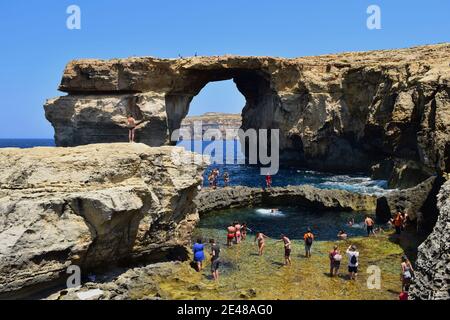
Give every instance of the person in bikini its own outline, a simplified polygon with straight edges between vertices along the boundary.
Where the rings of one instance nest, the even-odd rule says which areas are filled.
[[[242,234],[241,231],[242,227],[240,223],[236,221],[235,223],[234,221],[235,233],[235,243],[238,244],[240,243],[242,238]]]
[[[242,236],[242,240],[246,241],[246,238],[248,231],[253,231],[249,228],[248,228],[247,224],[244,222],[242,225],[242,231],[241,229]]]
[[[268,238],[267,236],[260,232],[257,232],[254,241],[258,243],[258,249],[259,256],[262,256],[264,251],[265,245],[265,239]]]
[[[127,118],[127,126],[129,130],[129,142],[131,143],[135,142],[135,135],[136,125],[137,127],[136,121],[132,115],[130,113]]]
[[[227,227],[227,246],[231,247],[232,243],[236,236],[236,229],[233,223]]]
[[[281,240],[277,240],[284,242],[284,247],[285,251],[284,255],[285,261],[285,266],[290,265],[291,265],[291,261],[290,257],[291,251],[291,242],[289,238],[283,234],[281,236]]]

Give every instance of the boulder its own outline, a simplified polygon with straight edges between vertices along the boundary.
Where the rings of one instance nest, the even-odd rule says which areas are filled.
[[[178,163],[180,159],[190,159],[194,155],[180,148],[170,147],[151,148],[143,144],[117,144],[93,145],[71,148],[0,149],[0,259],[0,295],[34,287],[61,279],[69,265],[78,265],[84,273],[91,268],[106,267],[123,262],[130,263],[135,260],[146,259],[183,258],[185,254],[183,250],[198,219],[198,214],[192,200],[197,194],[205,164],[195,161],[190,165]]]

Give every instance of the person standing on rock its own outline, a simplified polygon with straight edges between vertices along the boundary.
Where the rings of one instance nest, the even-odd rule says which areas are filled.
[[[357,279],[359,260],[359,253],[357,250],[355,245],[350,245],[346,251],[347,256],[349,261],[348,260],[348,265],[349,279],[351,280],[355,280]]]
[[[204,244],[202,244],[202,240],[200,239],[198,239],[196,243],[195,243],[193,247],[194,257],[194,262],[196,263],[197,271],[198,272],[200,272],[201,271],[203,266],[202,266],[204,259],[205,261],[204,248]]]
[[[266,188],[268,189],[272,187],[272,179],[271,175],[266,175]]]
[[[228,187],[229,183],[230,180],[229,175],[227,171],[225,171],[223,175],[224,183],[224,187]]]
[[[213,278],[216,282],[219,280],[219,276],[220,256],[220,246],[216,243],[214,239],[210,239],[211,249],[211,270],[213,277]]]
[[[242,230],[242,226],[237,220],[235,223],[234,221],[235,233],[235,243],[238,244],[241,242],[242,237],[241,228]]]
[[[367,216],[364,222],[364,223],[366,227],[367,233],[368,236],[372,235],[370,234],[374,235],[374,226],[375,222],[374,221],[371,217]]]
[[[304,235],[305,251],[305,257],[311,257],[311,248],[314,240],[314,236],[310,228],[308,228],[306,233]]]
[[[245,241],[246,239],[246,238],[248,231],[252,232],[251,231],[250,227],[249,229],[246,222],[245,221],[242,225],[242,240]]]
[[[227,245],[229,248],[232,244],[232,243],[236,236],[236,229],[234,223],[231,223],[227,228]]]
[[[131,143],[135,142],[135,136],[136,126],[136,121],[132,115],[130,113],[127,118],[127,124],[129,131],[129,142]]]
[[[408,291],[407,288],[409,288],[413,275],[414,270],[411,263],[405,254],[404,256],[402,256],[401,268],[402,274],[401,272],[402,287],[402,291]]]
[[[329,254],[330,266],[330,277],[333,277],[337,275],[340,267],[341,259],[342,261],[342,256],[339,251],[337,245],[335,245],[333,249]]]
[[[260,232],[257,232],[254,241],[257,242],[258,246],[258,252],[259,256],[262,256],[264,251],[265,245],[265,239],[268,238],[267,236]]]
[[[398,212],[392,222],[395,228],[395,233],[398,235],[402,234],[401,233],[402,228],[403,224],[403,216],[402,218],[401,212]]]
[[[291,265],[291,257],[290,259],[291,251],[291,242],[289,238],[283,234],[281,236],[281,240],[278,240],[284,242],[284,252],[285,266],[290,265]]]

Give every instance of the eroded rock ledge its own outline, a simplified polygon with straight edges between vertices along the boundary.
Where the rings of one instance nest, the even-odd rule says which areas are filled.
[[[333,190],[319,189],[306,185],[304,186],[290,186],[282,188],[278,187],[267,190],[263,190],[259,188],[240,187],[224,188],[215,190],[211,189],[203,189],[194,200],[198,210],[199,214],[222,209],[249,207],[265,205],[270,206],[284,206],[288,205],[295,206],[313,208],[319,210],[358,211],[375,211],[377,196],[366,195],[348,192],[343,190]]]
[[[440,212],[435,227],[429,237],[419,246],[418,253],[418,258],[416,262],[416,278],[410,290],[410,299],[421,299],[425,300],[430,299],[450,300],[450,180],[442,187],[438,197],[438,205]]]
[[[389,179],[392,187],[408,188],[424,180],[431,175],[450,171],[450,65],[450,43],[404,49],[347,53],[290,59],[259,57],[224,56],[218,57],[195,57],[183,59],[160,59],[149,57],[107,60],[81,60],[70,62],[65,69],[60,88],[67,96],[49,100],[45,105],[46,116],[55,128],[56,143],[60,146],[70,146],[93,143],[126,141],[125,115],[130,112],[141,122],[137,135],[141,142],[154,146],[169,144],[170,134],[177,129],[188,112],[190,102],[208,82],[233,78],[238,89],[246,97],[246,105],[242,112],[242,129],[280,129],[280,145],[282,161],[325,171],[373,171],[378,178]]]
[[[163,260],[168,257],[176,259],[185,254],[184,247],[190,240],[190,235],[198,219],[197,211],[192,201],[198,191],[204,166],[200,165],[179,165],[173,160],[193,155],[180,148],[169,147],[151,148],[144,144],[115,144],[92,145],[74,148],[36,148],[28,150],[0,149],[0,241],[0,294],[33,287],[59,279],[69,265],[79,265],[82,269],[100,266],[111,266],[122,261],[129,263],[134,260],[149,259]]]

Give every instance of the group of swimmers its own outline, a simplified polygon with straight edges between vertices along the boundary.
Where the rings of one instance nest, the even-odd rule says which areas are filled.
[[[208,178],[209,186],[213,188],[213,189],[217,189],[219,177],[220,177],[220,173],[219,169],[216,168],[211,171],[211,172],[208,176]],[[229,187],[230,177],[227,171],[225,171],[223,175],[224,187]]]
[[[227,227],[227,246],[236,245],[246,240],[248,231],[251,231],[245,222],[241,224],[236,220]],[[404,254],[401,263],[401,273],[402,289],[398,299],[403,300],[407,300],[409,287],[414,275],[414,270],[411,263]],[[348,261],[348,278],[351,280],[357,280],[358,272],[360,254],[355,245],[350,245],[345,251]],[[213,238],[210,240],[211,250],[211,272],[214,280],[218,281],[219,277],[220,255],[220,247]],[[343,257],[337,245],[328,253],[330,265],[329,274],[331,278],[339,275],[339,271]],[[205,258],[204,250],[205,246],[199,238],[193,247],[194,259],[198,273],[202,270],[202,265]],[[287,266],[291,265],[291,259],[292,243],[288,236],[281,234],[280,239],[275,242],[283,242],[284,252],[284,265]],[[305,258],[311,258],[311,248],[316,238],[309,227],[303,237],[305,249]],[[254,241],[258,246],[258,255],[263,256],[265,247],[265,240],[270,237],[261,232],[257,232]],[[370,217],[366,217],[365,223],[369,237],[373,232],[374,222]],[[346,235],[344,239],[342,233],[339,239],[343,240],[348,239]],[[353,220],[350,224],[354,224]]]

